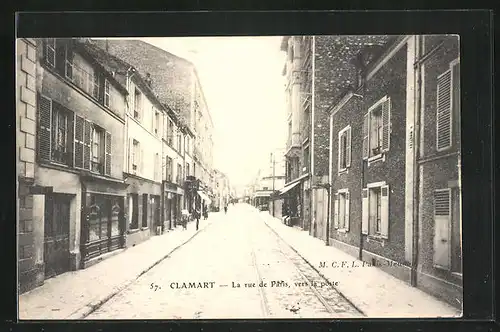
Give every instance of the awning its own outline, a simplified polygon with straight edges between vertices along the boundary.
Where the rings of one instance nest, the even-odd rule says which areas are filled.
[[[256,193],[255,191],[254,197],[269,197],[272,193],[272,191],[257,191]]]
[[[284,194],[289,191],[295,187],[299,184],[300,184],[300,181],[298,181],[296,182],[291,184],[287,186],[280,190],[279,194],[280,196]]]
[[[202,191],[197,191],[198,195],[200,196],[202,200],[206,201],[206,202],[209,206],[211,203],[211,199]]]

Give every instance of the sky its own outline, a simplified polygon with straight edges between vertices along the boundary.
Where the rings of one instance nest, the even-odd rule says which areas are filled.
[[[286,141],[286,118],[284,86],[286,80],[281,76],[286,54],[280,51],[281,37],[170,37],[168,38],[142,38],[142,40],[193,62],[196,67],[214,125],[214,167],[225,173],[233,185],[245,185],[254,180],[261,168],[269,168],[270,153],[276,149],[283,149]]]

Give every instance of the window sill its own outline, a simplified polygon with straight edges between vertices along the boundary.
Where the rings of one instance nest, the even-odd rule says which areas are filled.
[[[379,235],[368,235],[367,240],[367,242],[376,242],[384,246],[388,239]]]
[[[341,169],[338,171],[338,175],[348,174],[349,172],[348,168],[343,168],[345,169]]]
[[[138,228],[134,228],[136,229],[129,229],[127,232],[127,234],[132,234],[137,233],[140,229]]]
[[[341,229],[337,229],[337,232],[342,233],[346,233],[349,231],[347,229],[343,228]]]
[[[141,227],[140,230],[142,231],[147,230],[150,228],[148,227]]]
[[[368,166],[369,166],[374,163],[380,161],[385,161],[385,154],[379,154],[368,158],[367,160],[368,162]]]
[[[463,274],[461,273],[456,272],[452,272],[452,276],[453,276],[461,280],[463,280]]]

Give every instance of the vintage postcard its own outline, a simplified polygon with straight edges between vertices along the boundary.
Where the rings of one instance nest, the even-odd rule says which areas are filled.
[[[19,38],[16,42],[17,200],[19,320],[66,320],[165,319],[416,318],[461,317],[463,302],[460,129],[460,39],[458,35],[308,35],[303,36],[104,38]]]

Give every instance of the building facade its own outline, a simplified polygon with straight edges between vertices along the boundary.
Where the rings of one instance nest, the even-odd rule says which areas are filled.
[[[36,157],[33,186],[45,188],[44,195],[35,195],[32,202],[33,220],[38,221],[29,226],[19,225],[22,233],[24,227],[33,231],[33,258],[38,265],[37,284],[50,277],[68,271],[86,267],[101,259],[104,255],[125,246],[124,200],[127,185],[123,179],[123,138],[127,89],[91,55],[85,43],[75,39],[55,39],[49,38],[36,40],[35,73],[35,81],[30,81],[30,85],[35,82],[36,90],[29,97],[35,97],[36,108],[34,128],[25,128],[21,122],[20,130],[34,129],[35,143],[33,152]],[[25,150],[21,149],[20,160],[26,159],[23,172],[31,170]],[[24,130],[25,140],[18,136],[24,144],[31,138]],[[21,87],[21,98],[26,97],[26,90]]]
[[[173,158],[173,156],[166,157],[165,166],[168,169],[172,168],[176,179],[178,174],[185,174],[188,164],[193,181],[197,182],[196,191],[201,191],[205,201],[209,201],[209,193],[213,191],[213,170],[212,159],[213,141],[212,137],[213,125],[201,86],[194,66],[191,62],[145,42],[130,39],[114,40],[96,40],[97,44],[111,54],[131,64],[140,72],[143,77],[149,77],[153,83],[152,90],[162,104],[171,109],[178,119],[180,130],[171,138],[175,148],[179,139],[187,140],[186,146],[193,146],[186,161],[180,159],[171,161],[173,166],[170,166],[168,157]],[[184,202],[184,190],[191,182],[182,183],[180,188],[176,187],[175,193],[172,185],[167,183],[167,204],[175,207],[174,212],[190,205]],[[189,201],[202,202],[201,195],[190,196]],[[184,159],[185,155],[182,150],[180,154]],[[185,139],[187,132],[190,139]],[[175,215],[174,220],[179,217]]]
[[[331,244],[371,264],[376,264],[387,272],[457,306],[461,306],[462,292],[461,269],[459,160],[460,143],[459,138],[459,49],[457,36],[401,36],[388,39],[380,36],[376,47],[371,46],[358,49],[344,68],[346,77],[355,82],[338,95],[330,111],[330,171],[331,223],[324,229],[328,231]],[[352,50],[352,41],[344,44]]]

